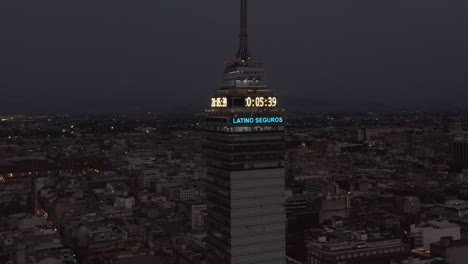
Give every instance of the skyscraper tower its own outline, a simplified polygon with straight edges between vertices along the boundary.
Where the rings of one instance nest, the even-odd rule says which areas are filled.
[[[206,151],[207,161],[207,192],[208,216],[206,220],[208,232],[207,236],[208,250],[207,258],[209,264],[285,264],[285,224],[286,218],[284,206],[284,113],[278,106],[278,99],[265,83],[263,62],[253,58],[248,48],[247,7],[247,0],[241,0],[240,48],[234,61],[226,63],[223,85],[211,99],[211,109],[207,110],[205,126],[207,133]]]

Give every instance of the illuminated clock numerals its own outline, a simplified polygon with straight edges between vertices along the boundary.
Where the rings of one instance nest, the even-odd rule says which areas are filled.
[[[276,107],[277,105],[277,98],[275,97],[253,97],[255,98],[250,97],[246,97],[245,100],[245,107]]]
[[[214,97],[216,98],[211,98],[211,107],[218,108],[223,107],[227,107],[228,105],[228,101],[226,97]]]
[[[268,97],[267,99],[268,103],[268,107],[276,107],[277,103],[277,98],[275,97]]]
[[[245,97],[245,104],[246,102],[245,106],[248,107],[252,107],[252,103],[253,101],[251,97],[247,97],[246,99]]]
[[[264,105],[264,98],[262,97],[259,97],[255,98],[255,105],[258,107],[263,107]]]

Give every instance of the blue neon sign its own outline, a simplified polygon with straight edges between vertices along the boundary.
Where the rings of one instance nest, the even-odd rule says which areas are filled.
[[[233,118],[232,121],[233,124],[280,124],[284,122],[284,121],[283,117],[254,117],[246,118],[243,117],[239,118]]]

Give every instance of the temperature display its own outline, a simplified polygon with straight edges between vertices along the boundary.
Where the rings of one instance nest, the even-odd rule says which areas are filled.
[[[221,108],[222,107],[226,107],[228,106],[228,102],[227,97],[214,97],[216,98],[211,98],[211,107]]]

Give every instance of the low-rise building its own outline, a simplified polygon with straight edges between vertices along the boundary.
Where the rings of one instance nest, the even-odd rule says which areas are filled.
[[[192,188],[184,188],[180,189],[180,200],[185,201],[190,201],[195,200],[196,195],[197,191],[196,189]]]
[[[205,219],[207,212],[207,205],[205,204],[193,204],[191,208],[191,221],[192,231],[203,231],[205,228]]]
[[[317,233],[314,239],[308,243],[308,253],[307,264],[336,264],[365,261],[371,260],[375,263],[389,263],[390,257],[402,255],[407,250],[401,239],[392,237],[386,237],[379,234],[369,234],[364,230],[341,230],[337,231]]]
[[[467,264],[468,241],[467,239],[459,240],[454,240],[453,237],[442,237],[439,242],[432,243],[430,246],[431,253],[431,257],[437,257],[445,259],[446,264]]]
[[[417,225],[411,225],[410,230],[412,237],[414,237],[414,248],[422,248],[429,249],[432,242],[433,243],[439,241],[441,237],[452,236],[454,240],[459,240],[461,236],[461,232],[460,227],[456,224],[451,223],[445,220],[434,220],[426,222]]]

